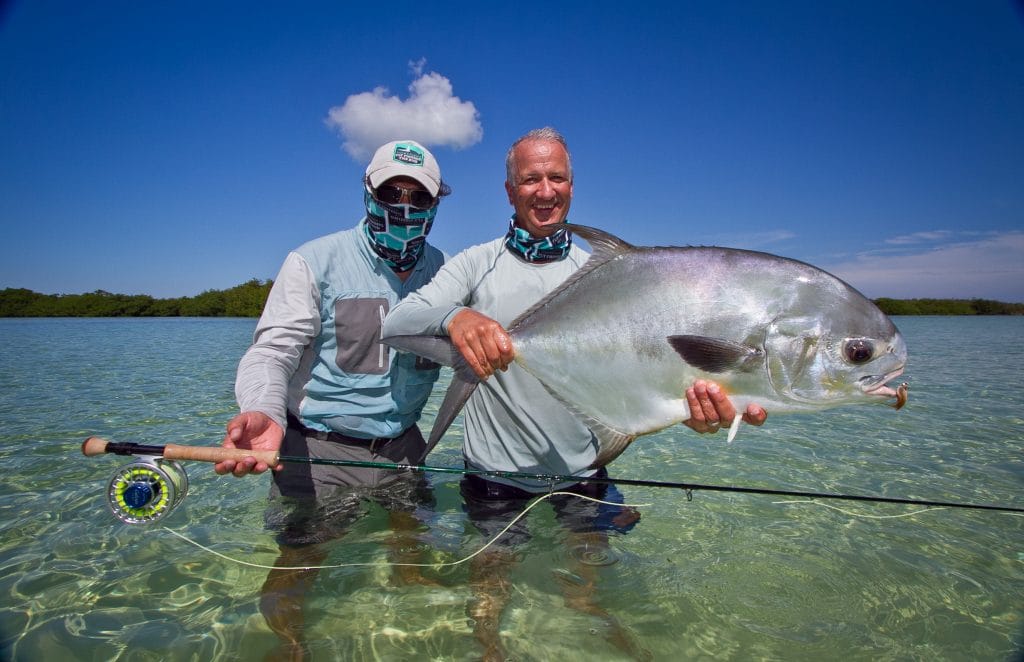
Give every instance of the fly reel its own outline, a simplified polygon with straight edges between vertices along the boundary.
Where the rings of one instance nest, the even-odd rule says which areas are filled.
[[[187,473],[180,463],[159,457],[139,456],[133,462],[118,469],[111,478],[107,492],[108,504],[116,518],[128,524],[145,524],[161,519],[172,511],[186,496],[188,489]]]

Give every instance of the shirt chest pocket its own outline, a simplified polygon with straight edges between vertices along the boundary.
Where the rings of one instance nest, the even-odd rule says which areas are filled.
[[[389,372],[389,348],[381,342],[381,332],[383,320],[389,310],[389,301],[383,298],[338,299],[334,306],[334,319],[336,347],[336,364],[343,371],[350,374],[380,375]]]

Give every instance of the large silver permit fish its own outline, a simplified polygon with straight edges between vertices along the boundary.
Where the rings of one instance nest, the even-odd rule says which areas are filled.
[[[773,414],[819,410],[846,404],[884,401],[894,397],[897,410],[907,401],[906,383],[894,390],[886,384],[904,371],[907,355],[904,339],[891,320],[868,299],[841,280],[809,264],[765,253],[717,247],[636,247],[596,228],[570,224],[567,228],[590,244],[594,252],[583,267],[509,326],[516,361],[594,432],[601,445],[594,466],[602,466],[618,456],[636,437],[657,431],[690,418],[684,391],[699,377],[720,383],[740,413],[753,401]],[[479,382],[446,337],[400,336],[384,339],[387,344],[455,367],[455,374],[430,435],[428,447],[434,447]],[[729,436],[735,436],[738,415]]]

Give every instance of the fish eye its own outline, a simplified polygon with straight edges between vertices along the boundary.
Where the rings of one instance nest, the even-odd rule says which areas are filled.
[[[845,342],[844,349],[844,356],[850,363],[857,364],[861,364],[871,360],[874,354],[874,345],[872,341],[861,338],[849,339]]]

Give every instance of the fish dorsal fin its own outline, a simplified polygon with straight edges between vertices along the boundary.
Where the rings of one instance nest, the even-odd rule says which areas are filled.
[[[694,335],[674,335],[667,338],[668,342],[685,362],[708,373],[719,373],[731,370],[745,370],[750,368],[752,363],[762,358],[765,353],[760,349],[725,339]]]
[[[588,242],[593,250],[591,260],[595,258],[602,263],[620,254],[636,250],[635,246],[607,232],[589,226],[572,224],[556,224],[552,226],[559,230],[565,229],[582,238]]]
[[[616,458],[636,439],[637,435],[631,435],[621,432],[610,427],[580,410],[572,404],[563,399],[557,392],[541,382],[547,391],[572,414],[593,432],[598,441],[598,449],[596,458],[589,468],[598,468],[606,465]]]
[[[549,226],[558,230],[565,229],[585,239],[594,250],[583,266],[571,275],[561,284],[551,292],[520,315],[509,325],[508,330],[512,331],[537,311],[545,307],[551,299],[557,296],[565,289],[571,287],[578,281],[611,260],[621,255],[635,251],[640,249],[611,234],[588,226],[562,223]]]

